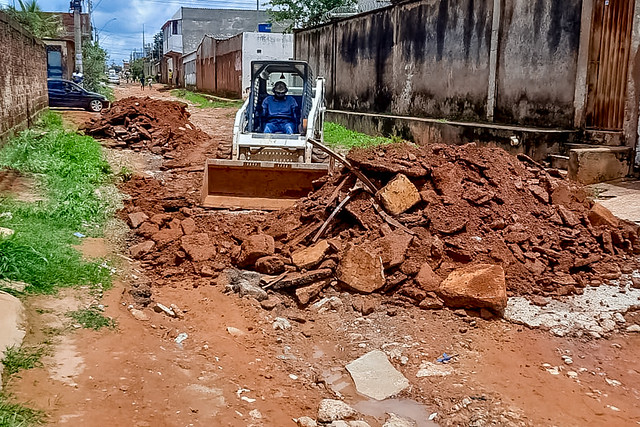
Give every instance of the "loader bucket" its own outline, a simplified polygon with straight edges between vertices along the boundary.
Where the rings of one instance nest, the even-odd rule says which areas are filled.
[[[227,209],[243,209],[276,210],[290,206],[313,190],[312,182],[327,174],[328,170],[328,164],[281,163],[261,161],[225,160],[210,159],[206,162],[202,192],[202,203],[204,207]]]

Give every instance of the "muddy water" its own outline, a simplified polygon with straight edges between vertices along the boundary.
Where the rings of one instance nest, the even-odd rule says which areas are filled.
[[[430,427],[439,425],[429,420],[430,414],[435,413],[426,406],[414,400],[406,398],[393,398],[380,401],[363,396],[356,391],[355,385],[350,376],[341,368],[334,368],[323,372],[323,379],[328,386],[339,396],[344,396],[346,402],[364,415],[372,417],[383,423],[386,418],[388,413],[393,413],[401,417],[410,419],[415,422],[417,427]],[[314,350],[314,356],[325,353],[317,346]]]

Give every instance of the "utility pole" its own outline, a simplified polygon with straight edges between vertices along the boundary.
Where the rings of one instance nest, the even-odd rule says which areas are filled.
[[[260,0],[256,0],[256,32],[260,31],[259,30],[260,18],[259,10],[260,4]]]
[[[74,31],[75,53],[75,64],[76,72],[83,73],[82,43],[81,36],[81,22],[82,0],[71,0],[70,7],[73,11],[74,19]]]
[[[145,58],[146,60],[145,53],[145,40],[144,23],[142,26],[142,57],[143,73],[143,77],[145,74]]]

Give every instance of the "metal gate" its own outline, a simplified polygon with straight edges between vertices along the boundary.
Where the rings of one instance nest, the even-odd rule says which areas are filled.
[[[624,115],[624,110],[633,18],[634,0],[594,0],[594,6],[589,56],[588,91],[586,124],[588,128],[604,130],[622,130]]]

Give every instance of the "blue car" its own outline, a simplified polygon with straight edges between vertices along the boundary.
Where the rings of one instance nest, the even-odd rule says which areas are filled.
[[[88,91],[71,81],[62,79],[48,79],[48,95],[50,107],[63,107],[82,108],[94,112],[100,112],[104,108],[109,108],[109,102],[107,98],[100,94]]]

